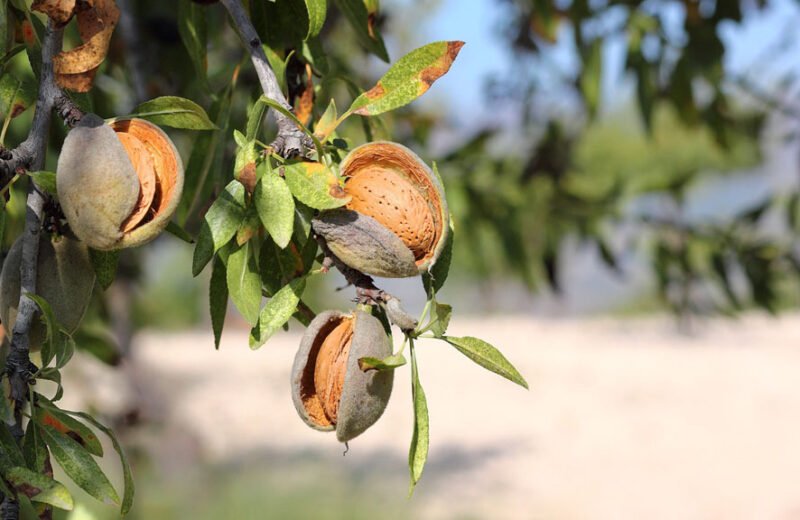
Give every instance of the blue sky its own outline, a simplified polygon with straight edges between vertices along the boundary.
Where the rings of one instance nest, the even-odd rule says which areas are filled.
[[[406,36],[387,41],[393,61],[418,45],[437,40],[463,40],[467,42],[454,66],[419,103],[426,108],[441,110],[443,106],[457,123],[469,125],[470,121],[492,115],[485,109],[484,86],[486,77],[494,73],[507,74],[514,69],[505,46],[498,36],[501,23],[502,10],[497,0],[384,0],[383,7],[395,17],[389,35],[399,31]],[[800,70],[800,49],[796,41],[791,49],[780,53],[781,60],[776,60],[768,50],[781,36],[800,27],[800,4],[795,0],[771,0],[769,8],[761,12],[748,13],[746,24],[726,24],[721,29],[721,35],[728,49],[725,61],[726,70],[740,74],[747,73],[767,86],[787,70]],[[605,51],[606,73],[604,79],[604,100],[612,107],[631,90],[622,85],[621,77],[624,55],[624,40],[611,41]],[[569,49],[563,46],[556,54],[555,60],[567,67],[569,62]],[[669,18],[675,20],[676,26],[682,21],[681,8],[670,9]]]

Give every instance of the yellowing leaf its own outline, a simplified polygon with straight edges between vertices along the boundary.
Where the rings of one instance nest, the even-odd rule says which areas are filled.
[[[426,92],[435,81],[448,72],[464,43],[460,41],[441,41],[426,45],[411,52],[396,62],[378,82],[373,88],[356,98],[347,113],[353,113],[365,116],[377,115],[406,105]]]

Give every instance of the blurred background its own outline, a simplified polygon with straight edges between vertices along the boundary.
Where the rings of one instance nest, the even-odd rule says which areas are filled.
[[[148,247],[122,253],[117,281],[96,299],[76,339],[82,350],[66,372],[64,407],[90,410],[117,429],[133,461],[137,490],[134,518],[800,518],[800,494],[795,483],[800,467],[800,164],[800,2],[793,0],[390,0],[364,2],[382,47],[371,46],[334,0],[320,38],[287,58],[286,89],[291,101],[313,84],[318,118],[332,96],[340,107],[375,82],[393,61],[426,42],[457,39],[467,42],[449,73],[415,104],[378,120],[348,120],[341,133],[351,144],[383,138],[403,142],[440,169],[457,229],[453,267],[440,299],[455,306],[451,334],[480,336],[501,349],[531,384],[527,393],[432,342],[417,349],[431,416],[431,450],[426,472],[411,500],[407,500],[407,451],[413,422],[406,371],[400,369],[386,417],[345,450],[331,437],[305,428],[291,405],[287,373],[303,328],[295,323],[256,353],[247,348],[248,326],[231,306],[220,350],[215,351],[208,313],[208,271],[191,278],[192,246],[166,234]],[[178,222],[195,234],[205,207],[233,175],[234,139],[259,91],[256,78],[219,4],[117,0],[124,14],[92,94],[80,100],[104,117],[126,113],[144,99],[177,94],[198,101],[222,129],[213,133],[172,132],[197,194],[182,203]],[[337,273],[317,278],[306,294],[313,310],[349,308],[353,296]],[[426,300],[420,281],[378,280],[416,315]],[[202,21],[203,60],[190,57],[178,14]],[[98,505],[74,488],[81,505],[62,519],[114,518],[115,509]],[[21,229],[24,199],[19,190],[9,201],[5,249]],[[25,138],[32,114],[30,109],[5,125],[0,139],[11,145]],[[266,21],[253,17],[265,43],[281,49]],[[8,65],[21,78],[30,77],[24,52]],[[56,126],[48,164],[53,171],[63,128]],[[122,479],[110,459],[109,472]]]

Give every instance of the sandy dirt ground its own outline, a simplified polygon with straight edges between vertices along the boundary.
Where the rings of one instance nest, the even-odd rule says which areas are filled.
[[[580,319],[476,318],[452,322],[451,335],[478,335],[500,347],[531,384],[529,392],[481,369],[446,344],[430,341],[419,344],[420,374],[431,412],[431,448],[428,466],[416,497],[420,518],[661,519],[800,519],[800,314],[775,319],[752,315],[735,321],[715,320],[703,323],[692,336],[680,334],[669,317],[641,319]],[[405,465],[412,423],[408,369],[399,369],[391,402],[381,422],[351,444],[346,458],[332,435],[311,431],[299,420],[290,400],[288,376],[299,334],[281,333],[258,352],[249,351],[245,331],[226,332],[220,352],[214,350],[210,330],[176,334],[145,333],[139,336],[128,371],[136,382],[131,388],[100,392],[92,384],[120,385],[119,378],[90,363],[74,363],[67,401],[86,398],[101,409],[113,410],[133,395],[146,403],[145,417],[156,417],[172,457],[213,463],[245,459],[254,453],[312,453],[324,464],[342,465],[401,483],[397,493],[404,494]]]

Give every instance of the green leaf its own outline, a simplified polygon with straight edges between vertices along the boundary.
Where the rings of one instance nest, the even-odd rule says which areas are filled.
[[[8,37],[9,22],[6,1],[2,0],[0,3],[0,55],[4,55],[7,51]]]
[[[407,362],[405,358],[402,354],[395,354],[382,359],[370,357],[363,357],[358,359],[358,365],[361,370],[365,372],[369,370],[376,370],[380,371],[389,370],[393,370],[399,367],[404,366]]]
[[[128,514],[133,504],[133,500],[135,493],[134,483],[129,463],[119,442],[113,431],[98,421],[90,415],[82,412],[77,412],[65,411],[65,412],[83,419],[109,437],[115,450],[119,457],[122,466],[124,487],[123,498],[121,506],[121,515],[125,516]]]
[[[28,468],[38,473],[46,473],[49,460],[49,452],[42,436],[41,431],[41,426],[35,421],[29,421],[27,425],[22,447],[23,454]]]
[[[267,106],[260,98],[250,107],[248,111],[245,141],[252,141],[258,138],[258,134]],[[269,49],[268,57],[269,59],[269,53],[275,54],[269,47],[263,46],[265,50]],[[283,63],[278,56],[277,61]],[[272,66],[272,60],[270,59],[270,62]]]
[[[418,365],[414,348],[412,343],[411,350],[412,397],[414,412],[414,426],[408,461],[410,473],[410,480],[409,495],[413,494],[414,488],[422,475],[427,458],[429,445],[429,420],[426,396],[419,380]]]
[[[231,299],[244,318],[252,325],[258,323],[261,298],[261,280],[252,243],[248,241],[230,253],[227,261],[226,280]]]
[[[120,349],[113,334],[106,324],[90,325],[85,322],[74,335],[74,341],[80,346],[80,350],[93,356],[104,364],[111,366],[115,366],[119,365],[121,358]]]
[[[436,294],[442,288],[448,277],[449,271],[452,261],[452,255],[455,232],[452,214],[450,218],[450,230],[442,250],[437,260],[428,273],[423,273],[423,282],[429,299],[433,299]],[[438,173],[434,163],[434,172]]]
[[[257,324],[251,331],[249,342],[251,349],[258,349],[293,316],[305,288],[306,278],[298,278],[281,288],[268,302],[262,310]]]
[[[72,510],[74,505],[73,498],[65,486],[52,478],[43,474],[35,472],[25,467],[18,466],[10,469],[3,476],[15,490],[31,499],[31,501],[48,504],[63,510]]]
[[[308,14],[308,32],[305,38],[306,40],[319,34],[325,22],[327,9],[327,0],[305,0],[305,3]]]
[[[23,466],[27,463],[15,439],[9,430],[9,426],[5,423],[0,423],[0,451],[0,471],[3,471],[9,467],[14,466]]]
[[[389,57],[382,37],[375,24],[375,18],[368,11],[363,0],[334,0],[338,8],[348,21],[355,31],[358,43],[362,46],[385,62],[389,62]]]
[[[193,259],[193,275],[197,276],[211,259],[215,253],[232,239],[244,219],[246,211],[245,204],[245,187],[239,182],[235,180],[230,182],[222,193],[207,211],[204,219],[205,221],[198,236]]]
[[[112,284],[116,276],[120,251],[99,251],[90,248],[89,251],[91,262],[99,284],[105,290]]]
[[[205,90],[208,90],[207,75],[207,46],[208,42],[206,14],[206,9],[190,0],[180,0],[178,6],[178,28],[181,39],[188,53],[196,72],[196,76]]]
[[[436,80],[448,72],[464,43],[460,41],[441,41],[426,45],[411,52],[396,62],[378,82],[373,88],[356,98],[347,112],[365,116],[372,116],[396,109],[409,103],[425,93]]]
[[[599,104],[601,100],[602,72],[602,51],[604,39],[599,38],[592,43],[584,62],[583,69],[580,78],[580,88],[590,116],[592,118],[596,115]]]
[[[37,88],[33,83],[26,79],[21,80],[9,72],[4,72],[0,77],[0,115],[4,118],[14,118],[20,115],[35,102],[37,95]]]
[[[194,102],[184,98],[173,96],[162,96],[140,104],[131,115],[147,120],[155,124],[177,128],[196,130],[216,130],[217,126],[210,120],[204,109]]]
[[[227,311],[228,294],[229,295],[226,277],[226,267],[219,258],[215,258],[213,265],[209,291],[209,297],[211,321],[215,339],[215,348],[219,348],[223,328]]]
[[[432,319],[430,329],[434,336],[438,338],[442,337],[445,333],[449,324],[452,313],[452,308],[449,304],[444,304],[434,301],[431,307],[431,317]]]
[[[45,440],[54,458],[70,478],[82,489],[95,498],[105,503],[111,502],[119,504],[119,497],[108,479],[92,456],[79,444],[71,438],[50,427],[46,427],[41,430]]]
[[[99,440],[92,430],[82,423],[63,412],[43,396],[37,396],[39,406],[36,407],[34,416],[38,424],[44,427],[51,427],[63,434],[68,436],[77,442],[88,452],[99,457],[103,457],[103,450]]]
[[[293,195],[302,203],[312,208],[322,210],[340,207],[348,203],[351,197],[345,193],[334,173],[323,164],[315,162],[299,162],[284,166],[280,168]]]
[[[209,197],[212,184],[209,180],[214,178],[212,172],[221,171],[225,147],[227,143],[226,132],[230,116],[231,99],[233,90],[233,80],[225,89],[219,93],[216,100],[211,103],[210,114],[219,129],[211,132],[203,132],[196,136],[193,143],[191,154],[185,168],[185,179],[184,188],[177,214],[177,220],[181,225],[185,224],[189,216],[201,201],[205,201]]]
[[[449,343],[466,356],[482,367],[503,377],[527,389],[528,385],[526,381],[506,358],[495,347],[480,339],[473,337],[456,337],[444,336],[442,339]]]
[[[41,311],[41,316],[46,326],[47,334],[41,350],[42,366],[47,366],[53,358],[55,354],[52,344],[58,330],[58,324],[51,307],[47,301],[41,296],[29,293],[25,293],[26,297],[34,301]]]
[[[255,140],[251,140],[237,143],[239,147],[236,153],[234,167],[234,178],[240,181],[246,186],[250,186],[249,182],[254,181],[256,176],[256,162],[259,156],[256,146]],[[243,134],[236,132],[243,138]]]
[[[283,178],[271,172],[266,172],[260,179],[256,186],[254,194],[254,200],[261,222],[275,242],[281,248],[285,248],[291,240],[294,226],[295,210],[295,205],[291,190]]]
[[[314,132],[319,138],[322,143],[326,142],[336,129],[339,123],[337,109],[334,98],[331,99],[327,108],[314,127]]]
[[[34,172],[28,172],[28,175],[32,178],[39,189],[49,194],[57,197],[56,178],[56,173],[47,171],[38,171]]]
[[[195,242],[194,238],[183,228],[177,224],[173,221],[170,221],[166,226],[165,230],[182,241],[189,244],[194,244]]]

